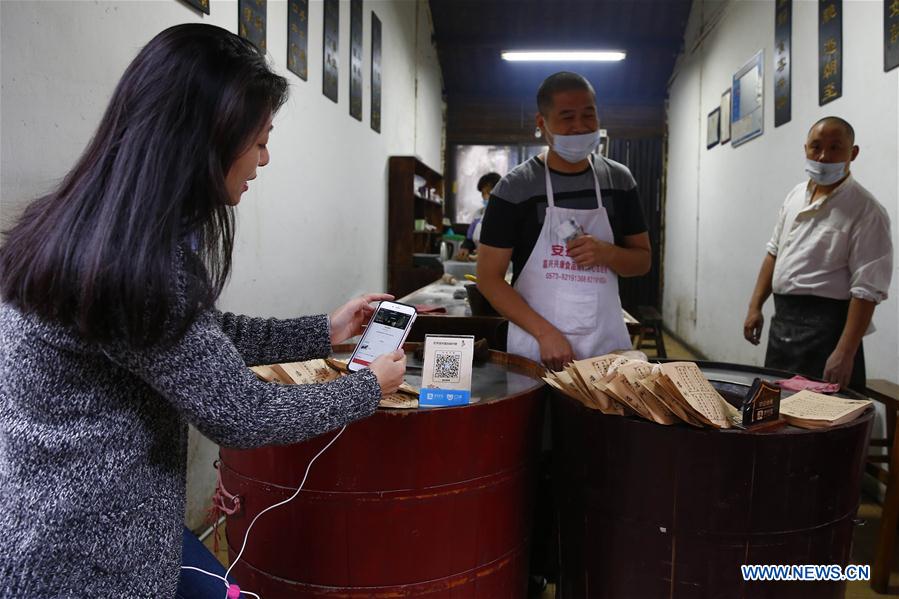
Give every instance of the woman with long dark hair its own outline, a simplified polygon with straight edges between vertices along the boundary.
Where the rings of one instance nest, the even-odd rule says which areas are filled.
[[[195,24],[170,27],[150,41],[127,68],[87,149],[56,191],[31,203],[0,248],[0,374],[0,597],[173,597],[177,590],[181,561],[188,421],[221,446],[247,447],[298,442],[372,414],[382,396],[397,389],[406,367],[401,351],[378,359],[370,368],[327,384],[284,386],[258,381],[246,366],[327,356],[332,345],[359,333],[372,312],[371,302],[391,296],[367,294],[326,315],[287,320],[251,318],[218,312],[213,307],[230,271],[234,230],[233,209],[260,167],[269,162],[267,144],[272,117],[287,98],[287,82],[270,70],[262,54],[252,44],[218,27]]]

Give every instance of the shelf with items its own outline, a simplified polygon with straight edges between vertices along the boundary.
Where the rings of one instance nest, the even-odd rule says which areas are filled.
[[[414,194],[415,200],[429,204],[433,204],[442,207],[443,203],[439,200],[424,197],[418,194]]]
[[[442,234],[437,232],[425,231],[413,231],[413,253],[431,254],[435,254],[439,253],[439,247]],[[436,246],[437,251],[433,251]]]
[[[428,266],[415,266],[413,254],[439,254],[441,238],[443,231],[443,204],[435,196],[443,197],[443,176],[412,156],[394,156],[389,158],[388,223],[388,291],[399,298],[437,279],[442,275],[442,268],[436,268],[437,261],[427,261]],[[430,225],[434,230],[421,230],[426,225]],[[429,194],[435,197],[427,197],[423,194]]]

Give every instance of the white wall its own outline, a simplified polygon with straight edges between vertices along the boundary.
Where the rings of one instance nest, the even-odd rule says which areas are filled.
[[[349,116],[349,0],[340,2],[339,101],[336,105],[322,94],[322,2],[309,2],[308,81],[303,81],[285,69],[287,1],[268,0],[267,45],[273,65],[291,83],[291,98],[276,118],[269,146],[272,160],[252,184],[239,206],[233,274],[220,302],[221,308],[253,315],[287,317],[327,311],[358,292],[383,290],[386,284],[387,158],[391,155],[418,155],[431,167],[442,172],[444,127],[441,72],[431,38],[430,12],[426,0],[366,0],[363,5],[364,86],[362,123]],[[184,22],[205,22],[237,31],[237,1],[213,0],[211,16],[203,16],[177,0],[100,2],[0,1],[0,72],[0,226],[7,228],[29,200],[51,189],[71,167],[93,133],[119,76],[144,43],[167,26]],[[211,462],[217,448],[192,435],[189,475],[189,524],[199,527],[212,485]],[[370,129],[370,30],[372,9],[382,21],[382,119],[380,135]]]
[[[686,32],[685,52],[679,59],[670,85],[668,179],[664,257],[664,317],[666,325],[713,360],[762,365],[774,301],[766,304],[766,327],[762,342],[757,348],[742,339],[742,326],[755,280],[779,209],[788,191],[805,178],[803,144],[809,127],[822,116],[837,115],[853,123],[861,153],[852,168],[853,174],[886,208],[892,221],[894,252],[899,251],[899,70],[883,73],[883,3],[870,0],[845,0],[843,32],[844,50],[843,97],[819,108],[817,98],[817,1],[797,0],[793,3],[792,64],[792,121],[775,129],[773,91],[775,2],[768,0],[712,1],[695,0]],[[734,149],[729,143],[706,150],[706,115],[720,104],[720,95],[731,86],[733,74],[760,49],[764,49],[764,135]],[[877,307],[874,318],[878,331],[864,339],[868,377],[899,381],[899,257],[894,256],[895,268],[889,299]]]

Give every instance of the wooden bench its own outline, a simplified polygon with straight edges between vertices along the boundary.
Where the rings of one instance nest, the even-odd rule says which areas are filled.
[[[656,353],[656,357],[663,358],[667,358],[664,342],[662,320],[661,315],[655,307],[649,306],[638,306],[636,312],[636,317],[639,322],[639,326],[634,341],[633,349],[654,349]]]
[[[870,398],[885,405],[886,416],[886,438],[872,438],[870,444],[871,448],[880,447],[888,448],[888,455],[869,455],[865,470],[886,486],[886,493],[884,501],[874,561],[871,572],[871,586],[877,593],[887,593],[899,519],[899,444],[895,443],[899,435],[899,420],[896,415],[899,410],[899,385],[883,380],[870,380],[865,394]],[[888,470],[883,466],[888,464]]]

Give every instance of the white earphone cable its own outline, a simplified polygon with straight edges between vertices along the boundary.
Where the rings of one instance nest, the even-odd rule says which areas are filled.
[[[255,523],[262,515],[271,510],[288,503],[297,497],[304,485],[308,476],[310,469],[315,462],[341,435],[347,429],[345,424],[338,433],[312,458],[307,467],[303,478],[299,486],[292,496],[285,500],[270,506],[256,515],[247,529],[242,546],[239,553],[226,572],[225,577],[227,578],[231,571],[240,559],[245,549],[250,532]]]
[[[262,515],[271,510],[290,502],[298,496],[305,483],[311,468],[314,463],[341,435],[347,429],[345,424],[338,433],[312,458],[307,466],[304,476],[299,486],[291,497],[268,507],[255,516],[245,534],[242,546],[237,556],[228,568],[224,577],[192,566],[181,566],[181,569],[198,571],[221,580],[224,584],[226,588],[226,599],[228,599],[228,590],[231,586],[227,579],[231,571],[240,559],[246,547],[249,535],[252,528],[256,522]],[[248,591],[240,590],[240,593],[252,596],[258,599],[262,598],[258,595]]]

